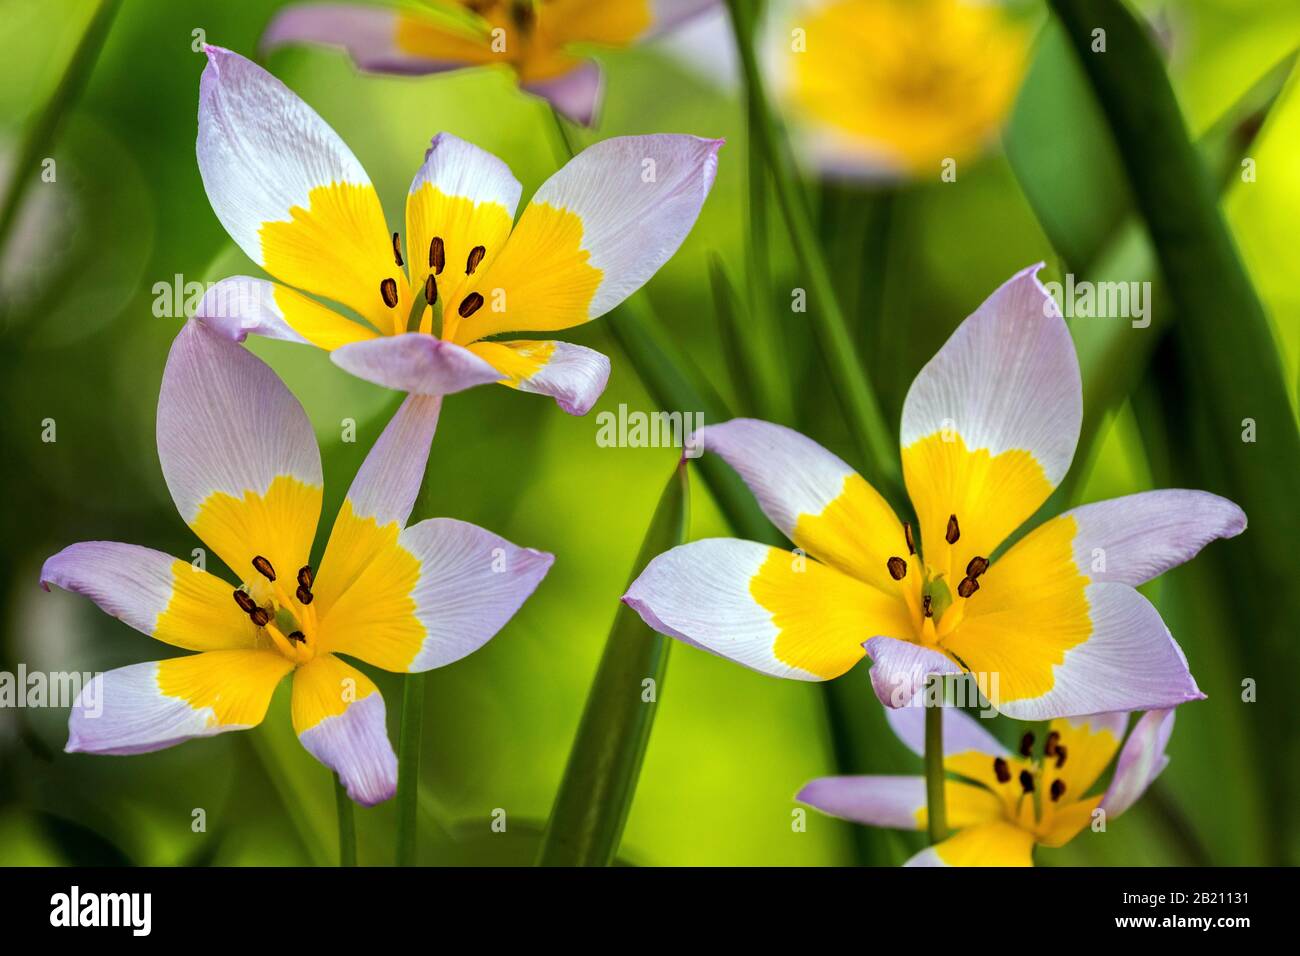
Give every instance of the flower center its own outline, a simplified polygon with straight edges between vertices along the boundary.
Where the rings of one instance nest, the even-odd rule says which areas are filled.
[[[442,237],[436,235],[431,239],[427,259],[427,270],[420,292],[415,296],[405,323],[394,320],[394,334],[410,331],[421,332],[449,340],[454,334],[457,318],[452,316],[443,328],[434,329],[433,322],[443,325],[440,320],[438,276],[442,275],[446,265],[446,246]],[[395,310],[400,302],[398,278],[388,277],[381,281],[379,291],[385,307]],[[461,319],[470,317],[484,305],[484,296],[472,290],[462,298],[456,309],[456,315]],[[472,276],[487,255],[486,245],[478,244],[471,248],[466,258],[465,277]],[[394,232],[392,236],[393,255],[396,266],[401,270],[405,265],[402,254],[400,233]],[[426,327],[422,319],[426,306],[430,307],[431,323]],[[417,289],[413,267],[409,281],[409,288]]]
[[[1040,833],[1045,832],[1068,790],[1066,781],[1060,773],[1068,758],[1067,746],[1060,743],[1060,734],[1054,730],[1047,734],[1040,754],[1035,753],[1036,738],[1032,732],[1026,732],[1021,739],[1017,757],[992,759],[992,768],[997,785],[992,789],[1003,799],[1005,818],[1019,826]]]
[[[236,604],[283,655],[296,663],[305,663],[313,659],[317,653],[319,629],[316,611],[312,606],[314,574],[310,565],[304,565],[297,573],[295,590],[291,598],[284,583],[278,580],[274,567],[267,558],[259,555],[252,559],[253,568],[269,582],[269,598],[260,604],[245,588],[234,589],[233,596]]]
[[[909,557],[891,556],[886,563],[890,577],[902,585],[902,593],[914,616],[917,638],[921,643],[933,646],[955,631],[965,615],[967,602],[980,588],[979,579],[991,565],[986,557],[974,556],[967,564],[964,575],[953,589],[946,571],[940,571],[925,563],[922,556],[918,554],[911,523],[903,523]],[[951,514],[945,530],[945,541],[950,547],[960,540],[960,523],[956,514]],[[903,583],[912,565],[916,566],[921,582],[919,588],[913,583]]]

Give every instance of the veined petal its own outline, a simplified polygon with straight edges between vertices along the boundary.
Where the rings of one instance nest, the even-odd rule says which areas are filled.
[[[479,385],[499,381],[500,373],[487,362],[464,347],[421,333],[405,333],[346,345],[332,352],[330,358],[339,367],[364,380],[395,390],[414,394],[438,396],[455,393]]]
[[[1138,720],[1123,747],[1114,774],[1101,803],[1102,808],[1113,818],[1129,809],[1168,765],[1169,759],[1165,751],[1174,725],[1174,709],[1147,712]]]
[[[886,564],[891,556],[910,557],[902,523],[881,495],[843,461],[811,439],[787,427],[753,419],[740,418],[698,430],[691,444],[707,453],[715,452],[737,471],[774,525],[803,550],[842,572],[890,593],[900,588],[890,575]]]
[[[675,253],[694,224],[713,183],[721,141],[682,135],[661,134],[607,139],[586,149],[545,182],[535,194],[500,254],[472,287],[491,305],[480,308],[458,324],[454,338],[463,344],[498,332],[547,331],[568,328],[605,314],[642,286]]]
[[[312,428],[300,404],[270,368],[248,350],[190,320],[176,336],[164,371],[158,407],[157,444],[165,480],[182,518],[235,573],[243,576],[260,602],[265,581],[251,569],[254,556],[264,556],[280,574],[292,574],[307,562],[321,507],[323,482],[319,452]]]
[[[303,745],[318,760],[337,773],[351,800],[363,806],[372,806],[392,797],[396,790],[397,760],[386,731],[384,700],[377,687],[360,671],[330,654],[323,654],[296,669],[293,682],[292,715],[294,729]]]
[[[406,216],[410,273],[417,288],[423,286],[428,275],[434,274],[445,322],[458,321],[457,308],[466,296],[474,275],[486,270],[504,247],[510,233],[522,188],[506,164],[494,155],[446,132],[435,135],[407,194]],[[441,247],[435,258],[434,243]]]
[[[887,708],[906,708],[921,691],[932,674],[959,674],[963,670],[957,663],[942,653],[914,642],[879,634],[863,643],[867,656],[873,661],[870,673],[873,688],[879,701]]]
[[[1079,571],[1072,547],[1076,531],[1073,517],[1046,523],[1017,543],[982,576],[980,590],[967,600],[963,621],[942,643],[944,651],[963,661],[972,672],[985,676],[988,697],[1001,712],[1020,719],[1035,720],[1103,712],[1163,708],[1203,697],[1188,671],[1184,655],[1149,602],[1126,584],[1092,581]]]
[[[229,50],[207,46],[209,61],[201,80],[197,152],[200,171],[214,211],[233,240],[254,261],[283,282],[346,305],[385,333],[404,327],[412,302],[404,273],[395,263],[390,233],[377,194],[353,153],[321,117],[280,81],[255,64]],[[380,285],[391,278],[396,286],[397,305],[386,306]]]
[[[80,692],[69,717],[68,752],[107,754],[135,754],[159,750],[189,739],[257,726],[265,716],[274,688],[294,664],[273,650],[216,650],[168,660],[133,665],[99,674]]]
[[[503,383],[523,391],[552,396],[563,410],[572,415],[585,415],[604,392],[610,372],[610,362],[606,356],[591,349],[559,341],[523,340],[511,342],[479,342],[471,344],[468,349],[494,366],[504,376]]]
[[[249,333],[280,340],[312,344],[329,351],[348,343],[377,337],[374,331],[285,286],[265,280],[243,276],[222,279],[206,292],[193,318],[219,334],[236,342],[243,342]]]
[[[233,587],[210,573],[161,552],[139,546],[114,542],[95,541],[73,544],[46,560],[41,570],[41,585],[48,591],[50,583],[90,598],[104,611],[144,633],[171,645],[197,651],[255,647],[257,629],[233,601]]]
[[[945,756],[953,756],[971,752],[992,757],[1005,756],[1009,753],[1002,743],[967,713],[957,707],[945,707],[942,724]],[[895,708],[885,708],[885,716],[896,736],[918,756],[924,756],[924,733],[926,709],[914,701],[911,706]]]
[[[841,776],[814,779],[796,795],[796,799],[833,816],[866,825],[899,829],[923,829],[927,824],[928,817],[925,778],[917,776]],[[997,818],[1002,812],[1001,801],[983,788],[952,780],[945,782],[945,802],[949,826],[960,828]]]
[[[622,598],[655,630],[769,675],[806,680],[827,680],[848,671],[863,655],[862,636],[884,630],[899,632],[910,623],[903,602],[804,556],[755,543],[732,539],[710,539],[684,544],[654,558]]]
[[[1095,581],[1112,581],[1136,587],[1191,559],[1212,540],[1237,536],[1246,528],[1246,514],[1233,502],[1208,492],[1175,489],[1150,491],[1078,507],[1053,520],[1074,520],[1076,527],[1072,549],[1080,572]]]
[[[973,556],[990,557],[999,544],[1041,505],[1069,469],[1081,427],[1082,397],[1078,361],[1070,335],[1055,303],[1035,276],[1041,264],[1015,274],[966,319],[914,380],[904,404],[901,437],[904,478],[919,519],[926,563],[956,582]],[[949,520],[955,514],[960,534],[955,545],[946,542]]]
[[[338,598],[347,591],[370,563],[394,545],[409,516],[420,489],[439,415],[441,402],[439,397],[409,395],[389,422],[358,471],[335,520],[314,584],[316,610],[323,618]]]
[[[1025,867],[1033,865],[1032,854],[1034,835],[1029,831],[1006,821],[994,820],[964,829],[940,843],[921,851],[907,862],[904,866],[942,866]]]
[[[508,622],[537,587],[555,559],[551,554],[517,546],[472,524],[447,518],[425,520],[403,531],[384,546],[322,618],[321,627],[330,650],[354,656],[386,670],[401,672],[419,672],[450,664],[482,646]]]

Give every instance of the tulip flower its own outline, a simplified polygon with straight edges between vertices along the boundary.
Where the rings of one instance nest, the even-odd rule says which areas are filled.
[[[303,747],[337,774],[353,801],[370,806],[394,794],[398,765],[386,733],[384,701],[372,680],[342,658],[352,657],[392,672],[420,672],[448,664],[479,648],[507,623],[549,570],[552,555],[516,546],[472,524],[438,517],[405,527],[424,473],[441,399],[410,395],[380,436],[351,485],[318,565],[309,556],[322,504],[323,481],[319,450],[306,413],[271,369],[247,350],[190,321],[177,336],[167,362],[158,404],[157,445],[165,480],[183,520],[241,582],[235,586],[203,568],[149,548],[104,540],[73,544],[44,562],[40,582],[86,595],[111,615],[166,644],[195,653],[116,669],[97,676],[79,696],[70,713],[68,752],[133,755],[261,723],[279,681],[292,673],[292,721]]]
[[[501,338],[502,332],[533,336],[579,325],[605,314],[639,288],[675,253],[694,223],[715,178],[719,141],[679,134],[611,138],[584,150],[541,186],[516,224],[512,221],[522,188],[502,160],[445,132],[435,137],[406,197],[406,240],[387,225],[376,191],[350,149],[318,115],[272,75],[235,53],[209,46],[199,108],[198,163],[212,208],[232,238],[250,258],[280,282],[238,276],[215,284],[202,301],[195,317],[239,342],[250,332],[328,349],[334,363],[365,380],[412,394],[444,395],[492,381],[551,396],[570,414],[585,414],[602,392],[609,374],[609,359],[590,349],[554,340]]]
[[[944,769],[957,777],[943,784],[949,824],[958,832],[912,857],[905,866],[1031,866],[1034,846],[1061,847],[1088,826],[1102,833],[1108,824],[1134,804],[1169,763],[1165,751],[1174,723],[1174,710],[1145,712],[1120,750],[1129,715],[1121,712],[1052,720],[1041,742],[1031,730],[1022,735],[1017,752],[1011,752],[963,711],[949,708],[944,730]],[[814,779],[795,798],[830,815],[862,824],[899,829],[925,829],[927,817],[925,778],[918,776],[845,776]],[[924,709],[912,707],[888,711],[892,727],[903,742],[919,756],[923,753]],[[1108,785],[1100,793],[1089,793],[1118,751],[1120,756]]]
[[[652,628],[770,675],[813,681],[837,678],[867,653],[875,692],[887,707],[902,707],[936,674],[972,673],[990,702],[1009,716],[1031,721],[1104,712],[1163,709],[1203,697],[1158,611],[1135,588],[1192,557],[1209,541],[1241,533],[1247,521],[1240,507],[1216,495],[1192,490],[1151,491],[1078,507],[1041,524],[995,558],[1000,547],[1046,500],[1070,467],[1081,426],[1081,370],[1060,310],[1036,277],[1040,264],[1015,274],[962,323],[911,384],[901,416],[903,478],[920,525],[901,520],[881,495],[839,458],[795,430],[743,418],[703,428],[694,435],[692,454],[716,452],[739,473],[770,520],[798,547],[795,553],[747,541],[714,538],[685,544],[655,558],[623,597]]]
[[[270,22],[260,44],[266,53],[285,45],[305,42],[342,47],[361,69],[376,73],[415,75],[494,65],[508,66],[521,88],[544,98],[575,122],[590,126],[597,112],[602,88],[602,70],[583,51],[590,46],[617,48],[654,37],[717,5],[717,0],[442,0],[431,0],[427,12],[372,5],[310,3],[286,7]]]

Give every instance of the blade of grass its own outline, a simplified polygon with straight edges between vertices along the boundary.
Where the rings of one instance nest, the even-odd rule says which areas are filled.
[[[418,815],[419,771],[426,673],[406,674],[404,682],[398,758],[396,866],[415,866],[418,853]]]
[[[724,354],[733,387],[739,400],[741,413],[768,417],[762,410],[765,404],[762,399],[764,390],[752,360],[747,356],[746,331],[741,325],[741,307],[737,293],[728,276],[720,256],[711,252],[708,262],[713,302]]]
[[[335,777],[334,783],[338,829],[339,851],[339,867],[356,867],[357,861],[354,807],[341,782]]]
[[[544,836],[537,864],[544,866],[609,866],[615,858],[634,794],[663,686],[670,640],[646,626],[631,608],[620,604],[589,694]],[[660,498],[630,576],[629,584],[654,557],[685,541],[689,527],[689,490],[685,458],[681,459]],[[652,693],[649,701],[644,697],[648,688]]]

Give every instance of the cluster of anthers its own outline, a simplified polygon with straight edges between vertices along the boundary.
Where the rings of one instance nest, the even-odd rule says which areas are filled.
[[[314,597],[312,590],[314,575],[310,565],[305,565],[297,572],[294,596],[300,612],[295,613],[291,608],[292,602],[282,583],[278,581],[275,569],[267,558],[258,554],[251,562],[254,569],[269,581],[273,599],[265,606],[259,604],[247,590],[239,587],[232,592],[235,602],[258,628],[264,630],[284,655],[294,661],[305,662],[315,656],[317,621],[315,609],[311,607]]]
[[[942,615],[952,601],[951,594],[943,583],[941,576],[933,576],[926,572],[922,587],[921,616],[928,619]],[[956,591],[958,597],[968,599],[980,589],[979,579],[988,569],[990,563],[987,557],[973,556],[967,564],[964,577],[958,585]],[[908,573],[908,560],[898,556],[892,556],[886,561],[888,572],[893,580],[902,581]],[[950,546],[956,544],[960,538],[960,526],[956,514],[950,514],[945,531],[945,540]],[[909,557],[917,555],[913,529],[911,523],[905,522],[903,526]]]
[[[1039,792],[1039,783],[1050,762],[1059,771],[1067,760],[1068,748],[1060,742],[1060,734],[1056,731],[1050,731],[1044,743],[1042,760],[1035,760],[1033,754],[1035,735],[1031,732],[1026,732],[1020,741],[1019,754],[1029,762],[1029,766],[1019,772],[1018,779],[1021,789],[1020,802]],[[1012,777],[1011,769],[1006,758],[996,757],[993,763],[994,774],[999,783],[1008,783]],[[1049,785],[1048,794],[1052,802],[1058,802],[1066,793],[1066,782],[1057,776]],[[1037,802],[1041,797],[1033,797]]]
[[[431,239],[428,255],[428,272],[425,279],[421,296],[417,296],[405,326],[409,330],[418,330],[424,307],[436,305],[439,295],[437,277],[443,273],[446,263],[445,245],[441,237],[436,236]],[[389,276],[380,282],[380,294],[385,306],[391,309],[397,307],[400,301],[397,280]],[[470,291],[457,306],[457,313],[462,319],[470,317],[482,307],[485,300],[479,292]],[[465,276],[472,276],[486,255],[486,246],[476,245],[468,253],[465,269]],[[400,233],[394,232],[392,236],[392,246],[395,263],[400,268],[406,266],[402,255]]]

